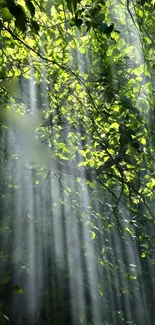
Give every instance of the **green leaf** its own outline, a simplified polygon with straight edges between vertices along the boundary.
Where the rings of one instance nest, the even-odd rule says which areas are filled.
[[[101,260],[100,260],[100,264],[103,268],[105,264],[105,262]]]
[[[103,292],[102,285],[100,284],[98,284],[99,292],[101,296],[103,296]]]
[[[1,286],[6,284],[10,282],[11,278],[11,272],[9,272],[11,271],[7,272],[5,276],[1,279],[0,284]]]
[[[73,18],[71,20],[70,18],[69,24],[70,22],[70,26],[75,26],[75,19]]]
[[[22,6],[11,1],[8,6],[8,8],[10,12],[15,18],[15,26],[20,29],[24,34],[26,30],[26,28],[27,19],[24,8]]]
[[[6,315],[1,312],[0,311],[0,316],[4,316],[2,317],[5,318],[8,322],[9,320],[9,319]]]
[[[0,325],[2,325],[6,323],[6,321],[9,321],[9,319],[6,315],[1,312],[0,313]]]
[[[102,12],[98,14],[97,19],[98,22],[101,23],[103,22],[105,18],[105,14]]]
[[[69,188],[65,188],[64,192],[65,192],[66,195],[69,195],[71,193],[71,189]]]
[[[9,22],[13,19],[13,15],[12,15],[7,7],[2,8],[1,10],[3,21],[8,21]]]
[[[37,179],[35,183],[36,185],[40,184],[40,181],[38,180]]]
[[[38,34],[40,28],[38,23],[36,21],[32,20],[31,23],[31,29],[35,32],[33,33]]]
[[[105,32],[106,36],[110,36],[110,35],[114,29],[114,24],[112,23],[109,27],[106,23],[102,23],[100,26],[100,27],[104,34]]]
[[[100,26],[102,31],[103,31],[105,34],[108,27],[108,25],[106,23],[102,23]]]
[[[30,1],[32,0],[26,0],[26,5],[30,13],[32,18],[34,17],[35,13],[35,8],[32,2]]]
[[[75,0],[66,0],[67,4],[67,6],[69,10],[72,14],[76,11],[77,7],[77,1]]]
[[[23,292],[22,288],[17,285],[16,285],[12,287],[12,291],[14,291],[20,294],[23,294]]]
[[[94,240],[96,236],[95,232],[92,231],[91,234],[91,239]]]
[[[15,24],[18,29],[19,28],[24,34],[26,31],[26,26],[27,20],[25,12],[23,7],[19,5],[17,5],[16,8],[17,11],[15,15],[14,13],[15,19],[16,17]]]
[[[132,235],[133,235],[133,232],[130,228],[126,227],[125,230]]]
[[[75,24],[78,28],[79,27],[82,25],[83,21],[81,18],[75,20]]]
[[[119,123],[115,122],[111,124],[110,128],[118,129],[119,127]]]

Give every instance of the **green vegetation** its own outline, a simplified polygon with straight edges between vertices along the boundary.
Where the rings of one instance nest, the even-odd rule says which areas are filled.
[[[155,98],[154,94],[155,80],[155,1],[140,0],[105,1],[77,0],[19,0],[0,0],[0,207],[0,324],[33,325],[108,325],[121,324],[154,325],[155,283],[155,210],[154,206],[155,202]],[[78,293],[82,289],[85,308],[81,307]],[[81,276],[74,268],[78,260],[80,264]]]

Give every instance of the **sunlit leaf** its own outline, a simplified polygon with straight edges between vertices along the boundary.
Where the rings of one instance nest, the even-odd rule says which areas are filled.
[[[71,193],[71,189],[70,188],[66,188],[64,191],[66,195],[69,195]]]
[[[126,227],[125,226],[125,230],[130,234],[133,235],[133,232],[130,228]]]
[[[144,137],[140,139],[140,141],[144,146],[146,143],[146,139]]]
[[[99,292],[102,297],[103,295],[103,290],[101,284],[98,284]]]
[[[103,267],[105,264],[105,262],[101,260],[100,261],[100,265]]]
[[[132,276],[131,274],[130,279],[136,280],[137,278],[137,276]]]
[[[92,231],[91,234],[91,239],[94,240],[96,236],[95,232]]]
[[[110,128],[118,129],[119,127],[119,123],[115,122],[111,124]]]

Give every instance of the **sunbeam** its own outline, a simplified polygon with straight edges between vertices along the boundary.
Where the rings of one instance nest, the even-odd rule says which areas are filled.
[[[154,264],[155,232],[154,199],[155,189],[154,146],[154,105],[154,69],[155,3],[146,0],[128,1],[101,0],[39,1],[28,0],[16,1],[12,0],[2,4],[0,11],[0,52],[1,56],[0,79],[0,178],[0,263],[0,324],[23,325],[154,325],[155,281]]]

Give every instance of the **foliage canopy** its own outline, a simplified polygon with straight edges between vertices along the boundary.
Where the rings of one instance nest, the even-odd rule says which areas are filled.
[[[128,321],[138,324],[137,313],[137,302],[141,289],[142,281],[148,305],[145,311],[142,305],[138,314],[140,324],[152,324],[154,294],[152,289],[154,285],[153,269],[155,262],[154,250],[155,244],[154,228],[155,224],[154,209],[155,180],[154,161],[155,147],[154,140],[155,132],[154,65],[155,7],[154,1],[120,1],[108,0],[104,1],[74,0],[68,1],[0,0],[0,117],[1,123],[0,156],[1,166],[0,205],[2,209],[0,230],[1,242],[0,258],[2,265],[0,289],[3,295],[9,288],[20,296],[24,291],[20,286],[20,278],[29,276],[20,274],[24,271],[35,277],[40,271],[33,274],[26,264],[27,248],[23,247],[21,252],[14,252],[12,242],[13,227],[16,217],[15,197],[20,197],[21,185],[19,178],[12,177],[18,165],[18,154],[14,148],[10,154],[7,142],[13,143],[9,122],[16,118],[12,112],[26,116],[34,111],[39,111],[43,120],[41,124],[35,124],[36,136],[49,148],[45,162],[45,146],[38,145],[36,155],[32,155],[33,147],[30,152],[23,148],[34,168],[33,177],[35,193],[43,188],[47,193],[52,179],[56,179],[59,186],[59,199],[51,204],[51,197],[44,198],[40,209],[43,216],[45,208],[49,211],[44,230],[40,221],[34,223],[39,236],[45,231],[47,235],[45,246],[50,247],[52,239],[48,230],[53,225],[50,217],[59,206],[69,211],[82,229],[82,224],[88,225],[88,235],[95,247],[95,261],[107,284],[98,283],[98,294],[105,311],[101,324],[123,324]],[[48,321],[40,313],[35,324],[67,324],[68,318],[62,323],[62,315],[58,318],[58,312],[48,316]],[[10,309],[10,302],[6,299],[2,304],[0,315],[0,324],[6,324],[13,313]],[[78,315],[79,323],[93,324],[90,308],[90,300],[86,298],[88,307],[88,316]],[[23,215],[17,225],[26,227],[25,239],[30,228],[25,222],[24,215],[28,209],[28,203],[24,202],[22,210]],[[109,295],[111,291],[120,303],[111,310]],[[133,312],[131,320],[127,314],[125,305],[130,302],[132,308],[136,303],[136,308]],[[82,256],[89,255],[88,247],[84,246],[82,234],[80,240]],[[25,315],[22,308],[15,323],[21,324]],[[57,272],[61,274],[62,268],[68,274],[65,264],[57,267]],[[12,283],[12,269],[16,273],[17,283]],[[44,303],[50,304],[50,288]],[[59,291],[54,296],[61,305]],[[22,173],[23,183],[26,182],[27,174]],[[53,167],[52,171],[47,165],[47,159]],[[26,132],[32,133],[31,127],[26,127]],[[65,283],[59,290],[65,292]],[[73,176],[74,182],[65,180]],[[86,203],[86,193],[89,193],[89,199]],[[134,259],[131,251],[138,256]],[[41,150],[43,158],[37,153]],[[56,264],[52,264],[52,273]],[[6,246],[6,240],[11,244]],[[120,284],[115,281],[116,276]]]

